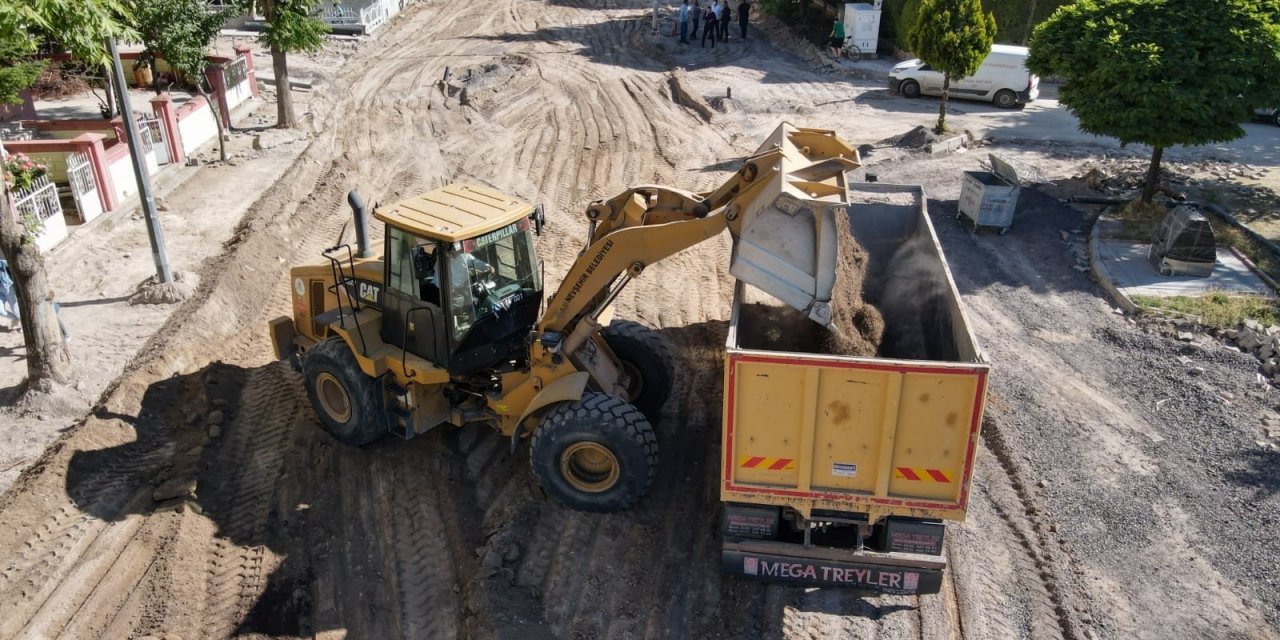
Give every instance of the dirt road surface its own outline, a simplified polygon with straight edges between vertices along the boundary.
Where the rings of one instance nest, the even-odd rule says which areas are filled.
[[[679,379],[658,425],[663,460],[651,493],[632,511],[611,516],[570,512],[540,495],[530,475],[526,447],[509,454],[506,441],[480,429],[438,431],[406,443],[389,439],[361,450],[338,445],[319,428],[295,373],[270,361],[265,321],[288,312],[288,266],[314,258],[347,227],[346,190],[355,187],[383,202],[456,179],[477,180],[547,205],[551,226],[538,246],[554,284],[572,260],[584,235],[583,205],[636,183],[657,182],[693,189],[712,187],[780,120],[836,128],[854,143],[874,142],[919,124],[920,114],[891,115],[859,104],[857,90],[759,38],[684,52],[650,34],[643,3],[500,1],[480,4],[436,1],[414,5],[336,75],[334,96],[313,106],[315,138],[282,180],[251,209],[224,254],[201,269],[201,288],[150,341],[89,416],[24,473],[0,504],[0,638],[251,637],[392,638],[1004,638],[1272,637],[1280,620],[1273,594],[1280,548],[1265,534],[1277,517],[1276,458],[1253,446],[1255,418],[1277,395],[1252,383],[1254,362],[1213,345],[1202,348],[1147,336],[1114,313],[1072,265],[1072,249],[1057,233],[1084,227],[1080,215],[1036,194],[1011,236],[971,236],[950,223],[962,168],[975,168],[977,158],[880,155],[881,180],[928,184],[935,222],[996,373],[969,521],[950,528],[948,577],[942,595],[868,598],[848,591],[787,588],[721,577],[718,570],[717,499],[720,363],[730,287],[726,238],[655,265],[619,299],[620,314],[657,326],[677,350]],[[672,63],[698,64],[679,85],[705,100],[732,83],[735,97],[710,110],[673,101]],[[1009,149],[1055,173],[1070,166],[1032,149]],[[453,90],[436,87],[448,67]]]

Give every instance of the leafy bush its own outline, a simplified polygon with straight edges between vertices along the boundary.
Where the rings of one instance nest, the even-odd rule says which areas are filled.
[[[47,166],[33,161],[23,153],[17,153],[7,157],[4,161],[3,166],[5,183],[8,188],[21,190],[30,189],[38,178],[47,174]]]

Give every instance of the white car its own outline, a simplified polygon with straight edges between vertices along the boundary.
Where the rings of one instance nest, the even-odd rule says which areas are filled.
[[[972,76],[952,80],[949,92],[950,97],[991,101],[997,107],[1012,108],[1032,102],[1038,97],[1039,78],[1028,70],[1025,65],[1028,54],[1028,48],[1008,45],[993,45],[990,53],[979,68]],[[917,58],[894,66],[889,75],[889,89],[909,99],[923,95],[941,95],[944,76]]]

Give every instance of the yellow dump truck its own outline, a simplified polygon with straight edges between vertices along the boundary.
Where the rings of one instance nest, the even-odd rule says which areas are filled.
[[[942,585],[944,522],[964,520],[982,417],[989,369],[967,323],[950,273],[925,210],[925,197],[920,187],[861,183],[849,185],[849,210],[854,237],[869,256],[863,296],[884,315],[885,330],[878,357],[850,357],[824,354],[817,325],[787,322],[767,296],[745,283],[737,286],[726,350],[721,490],[724,503],[722,569],[729,574],[814,585],[842,586],[894,594],[938,593]]]

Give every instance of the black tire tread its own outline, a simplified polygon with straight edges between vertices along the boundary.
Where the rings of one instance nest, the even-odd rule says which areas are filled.
[[[600,392],[584,392],[580,401],[560,404],[546,414],[532,437],[530,461],[533,472],[543,489],[570,507],[586,511],[603,512],[621,511],[630,507],[648,491],[656,474],[658,463],[658,447],[656,435],[649,421],[636,407],[617,397]],[[564,431],[581,431],[584,427],[593,428],[604,439],[613,438],[624,439],[639,447],[645,457],[646,467],[642,484],[625,491],[615,499],[599,499],[599,495],[566,496],[558,494],[549,478],[545,478],[539,464],[543,455],[559,451],[554,441]],[[626,476],[619,479],[619,485],[626,484]]]
[[[902,96],[911,99],[919,98],[922,94],[919,83],[913,80],[904,80],[899,88],[899,92]],[[916,88],[912,91],[908,91],[906,87],[911,86]]]
[[[629,343],[638,345],[647,352],[656,355],[664,378],[656,380],[645,379],[645,385],[652,385],[661,391],[657,395],[660,399],[654,407],[636,406],[653,422],[657,421],[662,407],[670,393],[674,376],[674,359],[669,344],[659,333],[644,324],[629,320],[614,320],[600,332],[607,343],[616,351],[615,345]]]
[[[354,446],[362,446],[376,441],[387,433],[382,412],[382,399],[377,384],[361,370],[346,342],[340,337],[329,337],[305,352],[300,360],[308,398],[326,430],[338,440]],[[319,406],[311,380],[317,369],[327,369],[344,383],[351,401],[355,426],[349,433],[342,432],[330,425]]]

